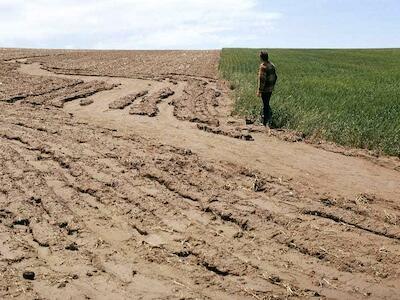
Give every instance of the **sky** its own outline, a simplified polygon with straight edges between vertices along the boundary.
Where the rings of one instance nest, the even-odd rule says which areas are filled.
[[[0,47],[91,49],[219,49],[225,47],[277,48],[389,48],[400,47],[400,0],[235,0],[40,0],[0,0]]]

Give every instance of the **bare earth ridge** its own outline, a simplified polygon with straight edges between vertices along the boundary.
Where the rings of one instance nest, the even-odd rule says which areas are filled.
[[[289,133],[277,131],[268,132],[231,115],[232,102],[226,84],[218,78],[219,51],[67,51],[0,49],[0,299],[157,299],[399,299],[400,271],[400,184],[399,159],[390,157],[376,158],[361,150],[342,149],[333,145],[312,145]]]

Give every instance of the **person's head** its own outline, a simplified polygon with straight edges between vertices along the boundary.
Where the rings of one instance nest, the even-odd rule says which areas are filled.
[[[260,54],[260,59],[264,62],[268,62],[269,58],[268,52],[266,51],[261,51]]]

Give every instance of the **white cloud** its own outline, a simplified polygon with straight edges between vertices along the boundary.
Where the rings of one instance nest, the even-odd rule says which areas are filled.
[[[83,1],[73,0],[0,0],[0,46],[17,47],[62,47],[97,48],[152,49],[175,48],[218,48],[226,46],[243,46],[255,43],[273,29],[274,23],[282,16],[277,13],[261,11],[256,0],[96,0],[87,0]]]

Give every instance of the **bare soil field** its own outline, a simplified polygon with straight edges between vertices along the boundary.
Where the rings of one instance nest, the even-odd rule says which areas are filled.
[[[232,103],[227,84],[218,78],[219,51],[76,51],[0,49],[0,299],[345,299],[400,299],[400,166],[398,158],[376,157],[364,151],[340,148],[330,144],[310,145],[295,134],[276,130],[269,131],[231,115]]]

